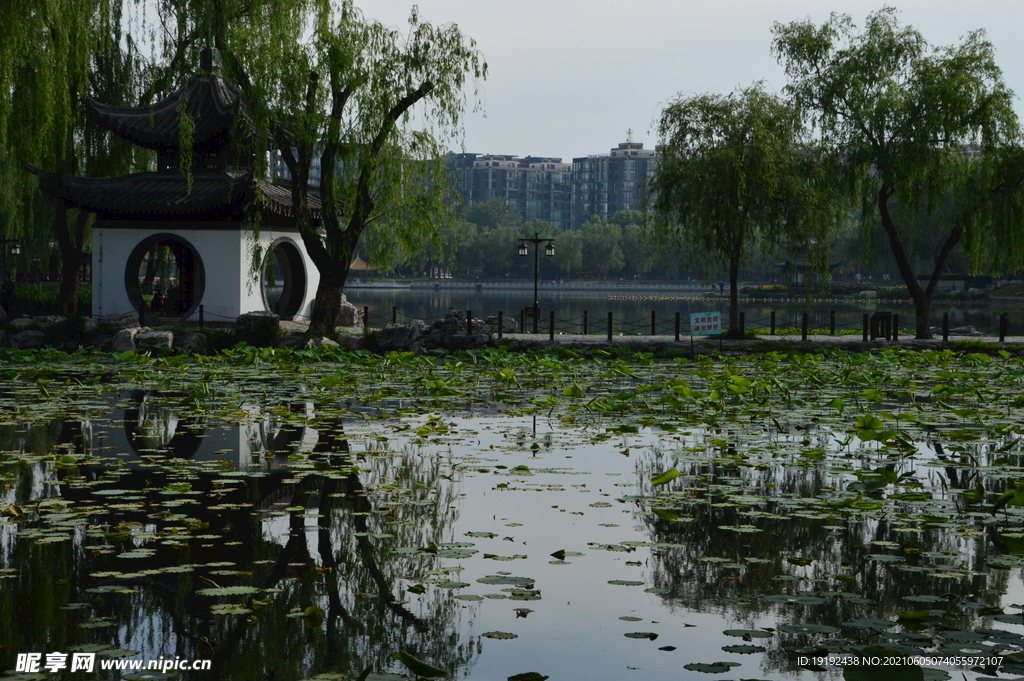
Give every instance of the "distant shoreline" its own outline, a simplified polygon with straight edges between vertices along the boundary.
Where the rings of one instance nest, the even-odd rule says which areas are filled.
[[[478,282],[456,281],[354,281],[350,280],[345,283],[345,289],[419,289],[506,290],[533,289],[533,281],[484,281]],[[717,288],[710,284],[683,282],[650,283],[646,282],[587,282],[553,281],[549,279],[539,281],[539,288],[543,290],[600,290],[619,291],[623,290],[678,291],[693,291],[710,292]]]

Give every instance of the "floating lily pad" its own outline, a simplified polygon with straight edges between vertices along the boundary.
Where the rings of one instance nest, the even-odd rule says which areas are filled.
[[[217,587],[201,589],[196,592],[198,595],[214,597],[248,595],[258,593],[262,590],[255,587],[245,586],[234,586],[232,587]]]
[[[777,594],[764,597],[764,600],[777,603],[790,603],[804,605],[818,605],[826,603],[826,599],[818,596],[804,595]]]
[[[773,637],[773,633],[760,630],[738,629],[733,629],[722,632],[727,636],[745,638],[769,638]]]
[[[749,654],[766,652],[767,650],[765,647],[752,645],[731,645],[722,647],[722,650],[726,652],[740,654]]]
[[[532,585],[537,581],[532,578],[514,576],[492,575],[476,579],[478,583],[495,585],[500,584],[524,586]]]
[[[624,636],[629,638],[655,640],[659,637],[657,633],[649,632],[632,632],[630,633],[625,633]]]
[[[518,635],[513,633],[497,631],[484,632],[481,636],[492,639],[513,639],[518,638]]]
[[[713,663],[692,663],[684,665],[683,668],[692,671],[717,674],[726,672],[733,667],[741,666],[740,663],[732,662],[715,662]]]
[[[847,621],[843,623],[843,626],[865,629],[871,628],[878,629],[886,629],[895,626],[895,622],[888,621],[871,618],[862,618]]]
[[[719,526],[719,529],[729,531],[741,533],[755,533],[762,532],[762,529],[752,525],[737,525],[735,526]]]
[[[788,624],[778,626],[778,630],[786,633],[803,634],[830,634],[840,632],[840,629],[832,626],[813,624],[802,624],[798,625]]]

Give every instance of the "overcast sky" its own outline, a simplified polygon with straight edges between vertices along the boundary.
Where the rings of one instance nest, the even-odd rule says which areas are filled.
[[[571,158],[605,152],[626,138],[627,129],[649,149],[656,141],[654,122],[663,106],[680,93],[727,92],[763,79],[774,92],[785,86],[784,74],[770,54],[772,24],[808,18],[820,24],[833,11],[852,15],[858,25],[883,3],[846,0],[421,0],[356,0],[366,15],[403,28],[413,4],[419,4],[421,19],[435,23],[455,23],[479,44],[491,71],[481,90],[485,113],[466,115],[465,150],[470,152]],[[1024,95],[1024,3],[1020,0],[914,0],[896,4],[902,22],[916,27],[932,45],[954,44],[971,29],[986,29],[1009,88]],[[1018,113],[1024,113],[1018,98]]]

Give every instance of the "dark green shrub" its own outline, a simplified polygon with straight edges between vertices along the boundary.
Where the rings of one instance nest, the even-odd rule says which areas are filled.
[[[58,314],[58,301],[60,284],[55,282],[41,282],[39,283],[17,283],[15,287],[13,308],[11,312],[12,317],[28,315],[33,316],[51,315]],[[91,286],[83,285],[78,288],[78,311],[80,315],[86,316],[91,313],[92,293]]]

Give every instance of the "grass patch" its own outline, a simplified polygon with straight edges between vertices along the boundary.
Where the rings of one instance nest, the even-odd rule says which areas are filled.
[[[991,292],[989,295],[995,297],[1007,297],[1024,295],[1024,284],[1017,284],[1013,285],[1005,286]]]

